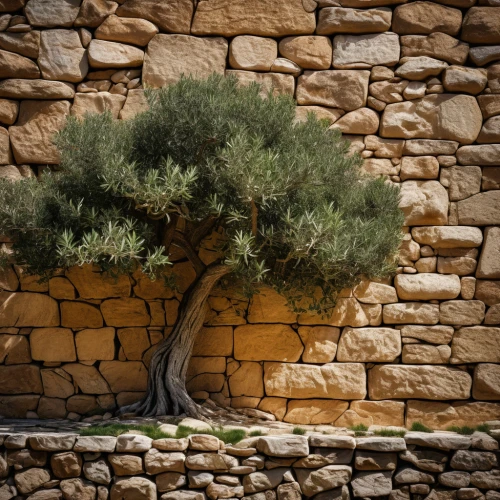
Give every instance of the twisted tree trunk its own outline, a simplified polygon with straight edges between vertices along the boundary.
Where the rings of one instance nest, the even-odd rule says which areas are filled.
[[[158,345],[150,363],[147,394],[143,400],[121,409],[121,413],[133,412],[143,416],[178,415],[184,413],[191,417],[198,418],[202,417],[202,409],[192,399],[186,391],[186,375],[190,358],[196,338],[203,325],[205,314],[205,305],[209,295],[214,286],[221,277],[229,272],[229,267],[224,265],[215,265],[205,270],[189,293],[184,297],[177,323],[172,333]]]

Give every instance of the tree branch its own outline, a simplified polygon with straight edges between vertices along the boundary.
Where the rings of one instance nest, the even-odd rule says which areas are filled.
[[[173,237],[172,242],[183,250],[190,262],[192,263],[196,273],[197,277],[202,275],[206,268],[205,264],[201,260],[195,250],[191,244],[186,238],[184,234],[178,231],[175,231]]]
[[[258,229],[258,209],[253,199],[251,201],[251,209],[252,229],[252,234],[255,238],[257,237]]]

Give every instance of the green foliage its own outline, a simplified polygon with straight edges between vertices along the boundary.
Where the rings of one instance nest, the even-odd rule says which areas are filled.
[[[448,426],[446,430],[448,431],[455,432],[462,435],[472,435],[475,431],[476,429],[472,427],[468,426]]]
[[[487,424],[481,424],[476,427],[476,431],[485,433],[490,434],[491,431],[491,427]]]
[[[368,431],[368,427],[366,425],[362,424],[358,424],[353,426],[352,427],[351,425],[350,430],[355,431],[360,431],[364,432]]]
[[[248,435],[250,437],[255,437],[262,436],[264,435],[262,431],[258,430],[253,430],[255,431],[251,431]]]
[[[294,427],[292,431],[292,434],[299,435],[305,435],[306,433],[306,429],[299,427]]]
[[[426,426],[420,422],[413,422],[410,429],[412,431],[418,432],[433,433],[434,431],[430,428]]]
[[[363,175],[360,156],[348,154],[348,143],[311,114],[306,122],[295,123],[295,101],[287,96],[261,98],[259,85],[239,88],[235,79],[213,76],[204,82],[185,78],[176,84],[148,94],[150,109],[128,121],[112,120],[110,114],[91,115],[82,120],[71,118],[55,140],[62,157],[59,172],[43,175],[40,181],[27,179],[16,184],[0,180],[0,232],[13,238],[13,258],[29,272],[48,277],[54,269],[92,262],[115,273],[130,272],[138,266],[151,275],[161,275],[169,262],[167,249],[163,245],[167,224],[184,219],[190,231],[210,221],[224,230],[221,261],[246,285],[264,281],[286,294],[297,310],[327,310],[335,301],[337,291],[356,284],[361,277],[378,278],[394,271],[394,257],[400,244],[403,216],[398,207],[399,190],[383,180]],[[303,301],[303,297],[314,297],[313,303]]]
[[[109,424],[103,424],[95,425],[80,429],[78,432],[83,436],[118,436],[126,433],[129,431],[139,431],[145,435],[153,439],[174,438],[174,436],[164,432],[159,429],[159,426],[151,424],[133,425],[111,423]]]
[[[385,437],[403,437],[406,435],[406,431],[402,429],[389,429],[385,428],[383,429],[375,430],[374,433],[375,435]]]
[[[181,438],[186,437],[192,434],[202,434],[211,435],[215,436],[225,443],[228,444],[234,444],[240,441],[246,437],[246,432],[242,429],[226,429],[222,428],[222,427],[210,430],[202,430],[193,428],[186,426],[178,426],[175,438]]]

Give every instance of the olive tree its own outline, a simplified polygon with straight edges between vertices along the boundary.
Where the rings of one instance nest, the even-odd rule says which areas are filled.
[[[240,87],[235,79],[213,76],[203,81],[184,78],[174,85],[147,93],[149,109],[128,121],[113,120],[109,114],[87,115],[83,120],[71,118],[54,140],[62,157],[57,171],[17,182],[0,181],[0,234],[8,235],[13,243],[4,261],[13,260],[28,272],[47,280],[55,271],[92,262],[114,276],[139,270],[157,280],[169,275],[171,245],[181,249],[196,271],[196,279],[183,296],[176,325],[171,334],[158,344],[149,366],[149,385],[146,398],[126,409],[142,415],[187,414],[198,418],[204,410],[189,397],[185,385],[188,364],[196,338],[204,322],[206,299],[223,275],[251,295],[256,285],[267,284],[285,295],[296,310],[313,310],[325,315],[333,305],[340,289],[354,286],[362,278],[382,278],[394,271],[395,258],[401,239],[402,214],[398,207],[399,191],[389,182],[363,174],[360,156],[349,153],[349,144],[325,122],[310,114],[304,122],[295,120],[295,101],[289,96],[264,95],[259,85]],[[220,233],[216,260],[208,265],[199,257],[199,243],[216,229]],[[168,279],[164,286],[176,286]]]

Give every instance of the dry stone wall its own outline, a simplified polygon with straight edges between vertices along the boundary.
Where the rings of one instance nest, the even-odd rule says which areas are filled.
[[[67,434],[0,434],[0,499],[54,500],[157,500],[210,500],[244,498],[250,500],[299,500],[313,497],[318,500],[348,500],[352,498],[382,498],[393,500],[498,500],[500,496],[500,470],[498,466],[498,441],[484,433],[470,435],[409,433],[403,438],[369,437],[355,438],[345,435],[312,434],[308,436],[286,435],[247,438],[235,445],[225,445],[216,436],[197,434],[181,439],[164,438],[153,440],[145,435],[123,434],[118,437],[86,436]]]
[[[235,75],[243,84],[256,80],[265,88],[295,96],[299,121],[312,111],[342,131],[365,160],[363,169],[401,185],[401,206],[407,221],[397,277],[381,282],[365,282],[343,294],[329,318],[293,313],[279,295],[267,290],[248,301],[234,290],[214,292],[189,370],[188,390],[198,399],[210,398],[221,405],[262,410],[290,423],[350,425],[354,424],[403,425],[419,420],[434,428],[478,423],[500,418],[500,5],[498,0],[205,0],[195,3],[191,0],[0,0],[0,175],[15,181],[58,165],[58,155],[50,137],[63,126],[67,116],[110,110],[116,119],[128,119],[146,107],[142,86],[158,87],[177,81],[182,73],[204,78],[213,72]],[[174,272],[179,278],[180,294],[138,275],[111,280],[92,268],[72,269],[42,285],[16,268],[4,270],[0,281],[0,415],[11,417],[73,418],[106,412],[140,398],[146,389],[148,363],[157,343],[170,333],[182,294],[195,277],[192,269],[176,249]],[[205,263],[214,260],[213,236],[202,244],[198,252]]]

